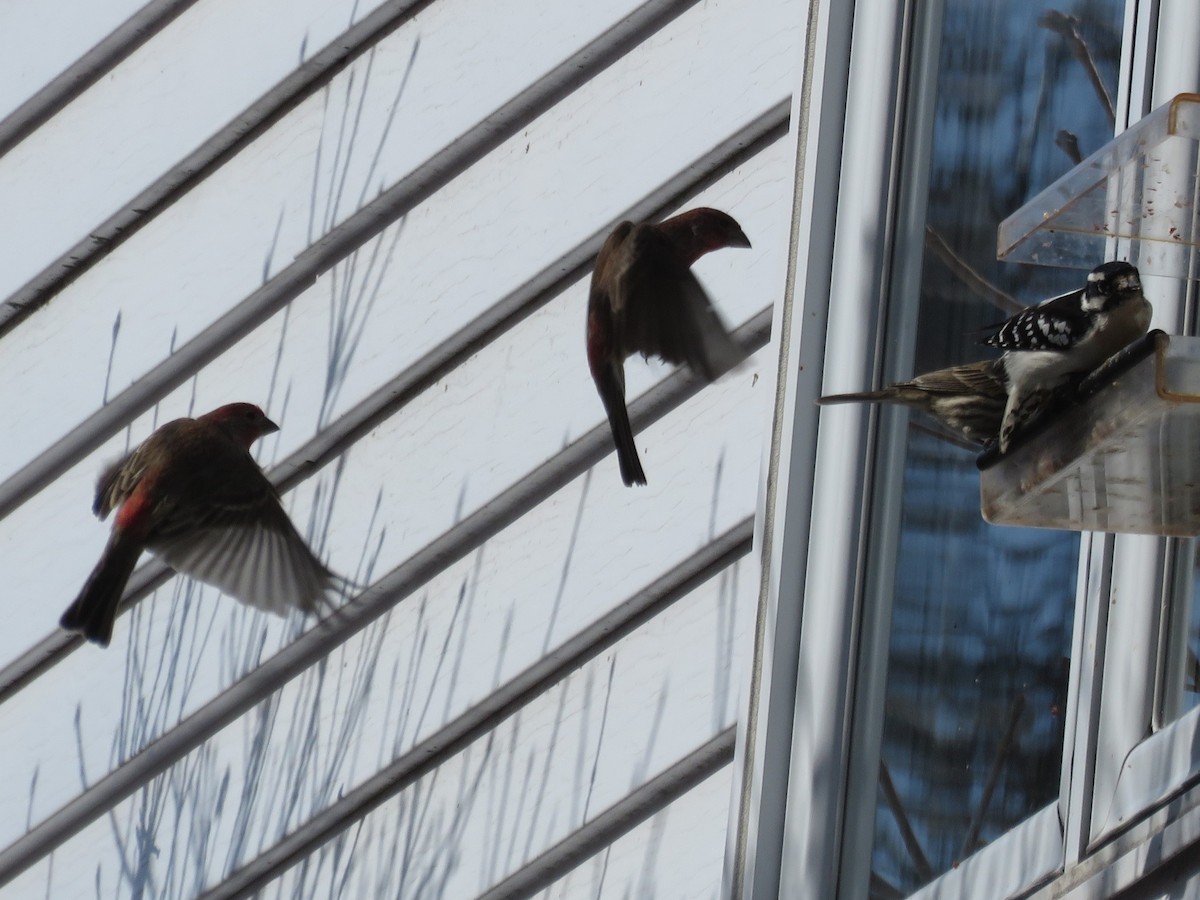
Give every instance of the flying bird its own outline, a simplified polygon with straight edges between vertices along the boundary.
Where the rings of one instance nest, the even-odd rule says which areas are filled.
[[[308,613],[321,610],[341,581],[315,557],[288,517],[276,491],[248,451],[258,438],[280,430],[257,405],[234,402],[194,419],[181,417],[162,426],[126,457],[109,467],[99,479],[93,510],[102,520],[116,509],[111,536],[100,559],[77,597],[60,619],[61,626],[105,647],[109,644],[123,591],[144,548],[182,573],[212,585],[242,602],[280,615],[295,607]]]
[[[646,484],[625,402],[624,360],[636,353],[678,364],[685,363],[710,382],[739,364],[747,355],[731,337],[690,267],[703,254],[725,247],[751,247],[750,242],[737,222],[723,211],[698,207],[657,224],[623,221],[614,228],[598,254],[590,286],[587,319],[587,353],[590,370],[606,412],[615,443],[622,479],[626,485]]]
[[[1090,272],[1084,287],[1047,300],[1019,313],[999,325],[983,342],[1004,351],[1003,360],[1009,383],[1007,400],[999,433],[1000,452],[1006,452],[1013,433],[1026,424],[1036,413],[1028,398],[1053,391],[1076,376],[1090,372],[1127,345],[1147,333],[1153,309],[1144,296],[1138,270],[1128,262],[1114,261],[1102,264]]]

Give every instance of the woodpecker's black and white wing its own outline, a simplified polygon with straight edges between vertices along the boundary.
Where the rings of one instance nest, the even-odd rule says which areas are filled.
[[[996,327],[994,331],[982,341],[987,345],[1007,351],[1066,351],[1085,336],[1092,324],[1091,316],[1084,310],[1083,301],[1086,289],[1077,289],[1049,299],[1016,314]]]
[[[1149,326],[1151,309],[1142,292],[1139,272],[1127,262],[1115,261],[1101,265],[1089,273],[1085,287],[1049,299],[1017,314],[999,325],[983,342],[988,345],[1007,351],[1028,352],[1044,351],[1066,353],[1085,347],[1090,351],[1085,357],[1089,361],[1102,354],[1092,365],[1096,365],[1145,333]]]
[[[1148,330],[1153,310],[1143,294],[1138,270],[1127,262],[1111,261],[1089,272],[1085,287],[1047,300],[1008,319],[983,341],[1003,351],[1009,386],[1008,398],[999,437],[1001,450],[1005,452],[1013,432],[1031,419],[1030,411],[1021,409],[1026,399],[1054,391],[1070,378],[1090,372]]]

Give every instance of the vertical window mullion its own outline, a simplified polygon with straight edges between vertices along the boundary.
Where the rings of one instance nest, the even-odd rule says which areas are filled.
[[[853,9],[835,0],[811,0],[792,113],[796,158],[791,243],[786,289],[773,320],[773,345],[778,348],[779,366],[773,430],[765,464],[766,482],[756,521],[755,544],[762,548],[763,586],[759,601],[753,657],[748,668],[746,715],[735,762],[739,783],[727,878],[732,896],[757,900],[777,898],[789,839],[785,832],[796,701],[811,516],[815,486],[815,438],[818,416],[815,400],[820,391],[825,340],[834,229],[838,213],[837,176],[840,167]]]
[[[849,761],[855,663],[860,639],[861,564],[870,435],[868,410],[846,409],[822,416],[818,437],[804,614],[785,836],[795,855],[784,860],[779,896],[834,897],[837,885]],[[904,0],[855,5],[846,113],[829,305],[823,393],[864,382],[875,367],[880,300],[887,266],[896,110]]]

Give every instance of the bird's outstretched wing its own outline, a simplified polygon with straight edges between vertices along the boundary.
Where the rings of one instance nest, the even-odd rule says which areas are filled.
[[[255,607],[282,614],[295,607],[308,613],[317,612],[330,605],[330,594],[337,590],[340,581],[312,552],[287,515],[276,490],[248,453],[231,441],[227,444],[208,443],[206,449],[210,456],[219,455],[220,478],[180,484],[166,505],[157,510],[155,528],[147,542],[148,549],[180,572],[217,587],[230,596]]]
[[[339,579],[313,554],[278,502],[274,499],[271,504],[256,510],[249,506],[212,516],[201,529],[156,542],[149,549],[178,571],[216,587],[231,597],[255,607],[278,614],[284,614],[294,608],[309,613],[318,613],[332,606],[331,595],[339,589]]]
[[[707,380],[714,380],[738,365],[746,356],[745,351],[732,339],[700,283],[666,236],[655,227],[642,225],[634,228],[628,236],[624,264],[616,274],[613,300],[622,345],[626,353],[639,352],[646,356],[655,355],[671,363],[686,363]]]

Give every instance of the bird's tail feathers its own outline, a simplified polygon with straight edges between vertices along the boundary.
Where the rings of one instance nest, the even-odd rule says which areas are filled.
[[[141,554],[142,546],[119,529],[115,529],[100,560],[89,576],[79,595],[61,617],[60,624],[64,629],[81,633],[86,639],[102,646],[109,645],[123,592]]]
[[[646,477],[639,458],[635,440],[624,399],[624,391],[615,374],[610,370],[605,370],[598,378],[601,398],[605,408],[613,437],[622,479],[626,486],[637,484],[643,485],[647,483]]]
[[[894,392],[886,390],[869,391],[828,395],[818,398],[816,402],[820,405],[831,405],[855,402],[881,402],[894,398]]]

